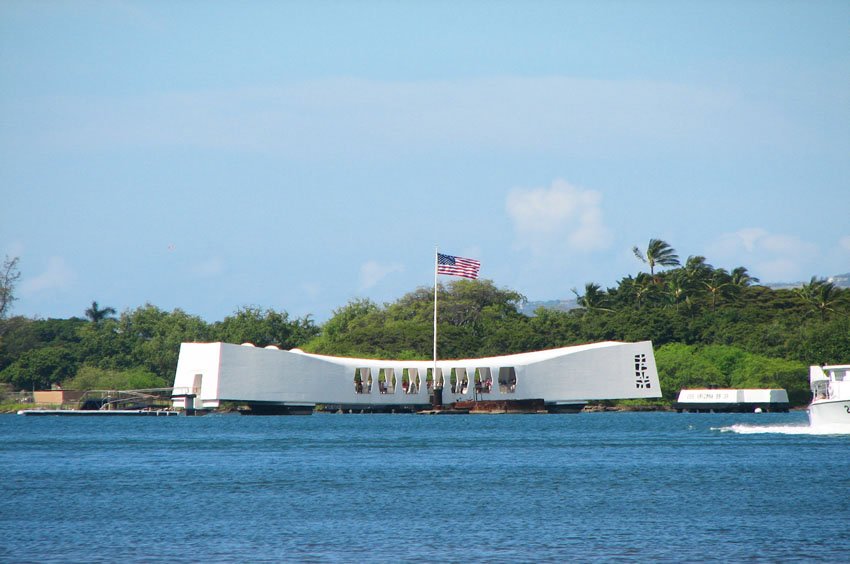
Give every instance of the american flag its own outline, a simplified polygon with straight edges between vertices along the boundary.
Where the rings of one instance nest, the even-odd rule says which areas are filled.
[[[480,267],[480,262],[476,260],[472,259],[442,254],[438,252],[437,257],[437,273],[441,274],[459,276],[473,279],[477,279]]]

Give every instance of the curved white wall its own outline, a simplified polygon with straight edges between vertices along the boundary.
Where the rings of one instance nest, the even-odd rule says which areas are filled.
[[[429,404],[429,394],[426,384],[427,369],[433,368],[433,361],[396,361],[344,358],[221,343],[182,343],[175,379],[175,395],[197,387],[198,407],[215,407],[219,401],[271,402],[294,405],[325,404],[363,405]],[[492,393],[479,394],[479,399],[543,399],[549,403],[604,399],[653,398],[661,396],[651,342],[635,343],[606,342],[497,357],[438,361],[437,366],[442,369],[445,380],[443,403],[473,398],[475,368],[490,368],[493,380]],[[514,367],[518,380],[514,394],[501,392],[497,381],[500,367]],[[466,368],[469,384],[467,393],[451,393],[449,381],[451,368]],[[371,393],[355,394],[354,381],[355,369],[370,367],[373,381]],[[402,376],[404,368],[418,368],[421,385],[418,394],[403,393]],[[381,368],[393,368],[396,379],[395,393],[381,394],[378,389],[378,375]]]

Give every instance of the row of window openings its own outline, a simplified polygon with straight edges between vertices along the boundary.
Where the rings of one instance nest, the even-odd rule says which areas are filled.
[[[466,368],[451,368],[447,385],[441,368],[437,368],[436,388],[441,389],[447,388],[453,393],[466,394],[473,390],[477,393],[492,393],[494,387],[491,368],[476,368],[471,383]],[[419,368],[406,368],[401,371],[400,386],[403,394],[418,394],[422,384]],[[377,378],[377,391],[381,394],[394,394],[399,383],[396,374],[396,370],[392,368],[383,368],[378,371]],[[357,394],[368,394],[373,392],[373,378],[371,368],[356,368],[354,378],[354,389]],[[498,369],[498,375],[497,382],[500,393],[514,393],[516,389],[516,372],[514,367],[503,367]],[[433,369],[428,367],[425,377],[425,385],[428,392],[433,391],[434,386]]]

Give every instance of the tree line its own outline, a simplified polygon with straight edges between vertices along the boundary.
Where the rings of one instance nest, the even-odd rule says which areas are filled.
[[[100,308],[96,301],[85,312],[85,318],[55,319],[34,319],[15,317],[0,320],[0,380],[17,390],[47,389],[57,384],[66,389],[137,389],[167,387],[172,384],[181,342],[216,342],[276,344],[282,348],[293,348],[308,341],[319,333],[320,329],[309,317],[290,319],[287,313],[255,307],[243,307],[221,321],[212,323],[178,309],[168,312],[149,303],[116,316],[113,308]]]
[[[847,362],[850,357],[850,291],[816,277],[797,289],[772,289],[762,285],[741,266],[730,271],[710,265],[704,256],[689,256],[682,264],[675,250],[664,241],[652,239],[645,249],[634,247],[634,254],[649,271],[625,276],[609,289],[589,281],[581,292],[574,289],[579,307],[570,311],[539,309],[531,317],[519,312],[527,299],[515,290],[497,287],[491,280],[457,280],[438,285],[438,348],[441,358],[493,356],[606,340],[653,341],[665,401],[673,401],[680,388],[713,385],[724,387],[781,387],[787,389],[795,405],[808,401],[807,367],[811,364]],[[3,315],[0,319],[0,380],[17,389],[45,388],[57,383],[67,388],[170,386],[181,342],[219,341],[301,349],[322,354],[376,358],[427,359],[432,356],[434,287],[420,287],[390,303],[379,304],[369,299],[354,299],[335,310],[329,320],[319,325],[309,317],[292,318],[284,311],[244,306],[220,322],[208,323],[179,309],[168,312],[149,304],[119,314],[94,302],[81,318],[41,320]],[[11,303],[14,289],[7,285],[6,299]]]

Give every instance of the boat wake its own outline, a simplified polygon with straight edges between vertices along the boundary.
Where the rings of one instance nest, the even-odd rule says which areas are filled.
[[[730,432],[738,434],[774,434],[797,435],[850,435],[850,425],[821,425],[814,427],[807,425],[755,425],[736,424],[725,427],[711,428],[721,432]]]

